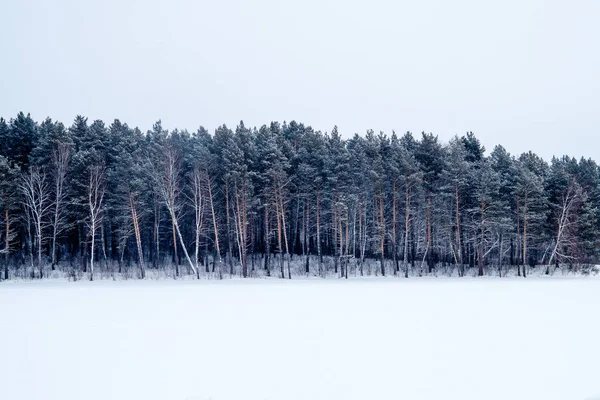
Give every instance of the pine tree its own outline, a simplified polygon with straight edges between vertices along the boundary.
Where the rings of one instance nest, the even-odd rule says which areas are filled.
[[[439,190],[440,178],[443,168],[444,159],[443,154],[443,149],[436,136],[431,133],[427,134],[423,132],[421,140],[416,150],[415,156],[420,165],[423,176],[423,183],[425,194],[426,245],[424,259],[427,258],[429,274],[433,270],[437,256],[434,252],[433,245],[434,234],[433,229],[434,212],[435,212],[434,198]]]
[[[518,170],[517,194],[520,205],[518,208],[522,222],[522,253],[523,275],[526,278],[526,269],[527,265],[534,267],[538,262],[538,250],[539,240],[534,240],[539,233],[542,224],[545,218],[546,208],[545,199],[543,196],[543,184],[547,171],[548,167],[546,163],[534,153],[530,152],[521,155],[519,159],[520,168]]]
[[[509,253],[509,264],[514,266],[518,238],[520,233],[519,228],[515,229],[518,218],[516,210],[517,206],[516,198],[517,180],[518,176],[517,172],[517,164],[513,157],[501,146],[496,146],[489,157],[491,166],[497,176],[498,182],[498,189],[495,208],[496,222],[495,226],[500,239],[498,255],[498,266],[499,274],[502,275],[503,267],[506,254]]]
[[[13,118],[10,122],[8,141],[3,145],[7,147],[5,157],[8,159],[12,166],[17,165],[22,171],[26,170],[29,164],[29,155],[36,146],[38,139],[38,126],[28,113],[25,117],[24,112],[20,112],[14,120]]]
[[[445,160],[445,167],[442,176],[445,183],[444,191],[448,200],[453,204],[452,208],[453,214],[453,242],[452,253],[453,259],[458,268],[459,276],[464,276],[463,247],[463,229],[461,229],[463,218],[463,212],[466,206],[466,201],[470,194],[470,181],[469,177],[470,169],[470,164],[468,160],[468,153],[465,147],[464,138],[461,140],[456,136],[449,142],[447,156]]]
[[[416,254],[415,231],[414,227],[415,211],[415,203],[420,200],[420,196],[422,193],[422,185],[423,175],[418,162],[415,157],[416,143],[411,133],[408,132],[400,138],[401,151],[403,154],[401,167],[403,176],[404,194],[404,241],[403,258],[405,266],[404,273],[405,278],[408,278],[408,267],[409,263],[414,270]]]

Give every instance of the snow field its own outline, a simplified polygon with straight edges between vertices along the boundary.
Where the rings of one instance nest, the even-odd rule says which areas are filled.
[[[0,284],[0,399],[101,400],[113,399],[170,400],[210,400],[455,399],[584,399],[600,397],[600,278],[555,278],[543,279],[440,279],[280,280],[75,282],[49,281]]]

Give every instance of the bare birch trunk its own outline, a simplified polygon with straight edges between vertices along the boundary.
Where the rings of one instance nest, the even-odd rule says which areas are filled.
[[[219,241],[218,227],[213,199],[212,186],[212,182],[209,177],[207,186],[208,190],[210,204],[211,208],[211,212],[213,224],[214,234],[214,242],[216,250],[217,256],[217,262],[218,266],[217,267],[219,279],[222,279],[221,260],[221,255]]]
[[[285,246],[285,252],[287,255],[287,263],[288,275],[288,279],[291,279],[290,258],[289,246],[288,242],[287,231],[286,227],[287,227],[285,216],[285,211],[284,207],[283,200],[282,188],[280,186],[279,191],[279,199],[280,205],[281,219],[283,227],[283,234]]]
[[[105,174],[103,168],[99,166],[94,166],[90,168],[88,190],[89,222],[88,222],[90,231],[91,241],[90,266],[90,280],[94,280],[94,267],[95,245],[96,230],[102,221],[102,214],[103,200],[105,192]]]
[[[144,279],[145,277],[145,270],[143,252],[141,240],[141,236],[139,224],[139,219],[135,203],[135,199],[134,194],[130,192],[129,194],[130,206],[134,228],[135,237],[138,256],[138,262],[140,270],[141,278]]]
[[[62,214],[64,198],[64,185],[69,165],[71,148],[68,144],[61,143],[53,150],[54,182],[54,212],[52,224],[52,249],[51,258],[52,256],[51,267],[53,271],[57,263],[57,254],[56,245],[59,234],[62,232],[64,223]]]
[[[175,224],[175,218],[173,213],[169,210],[170,212],[172,223],[172,228],[173,250],[173,256],[172,260],[174,264],[175,268],[176,277],[180,276],[179,264],[178,259],[177,242],[177,238]]]

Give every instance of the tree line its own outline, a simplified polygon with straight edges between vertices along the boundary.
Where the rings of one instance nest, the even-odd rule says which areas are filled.
[[[594,160],[564,156],[547,162],[531,151],[515,157],[498,145],[488,154],[472,131],[442,144],[434,133],[391,135],[371,131],[343,140],[336,127],[324,133],[298,122],[272,122],[259,128],[219,126],[212,134],[202,127],[194,132],[164,129],[159,120],[145,133],[116,119],[110,125],[78,115],[69,127],[48,118],[40,123],[21,112],[9,120],[0,117],[0,254],[3,264],[1,279],[16,277],[42,278],[58,271],[76,278],[128,273],[143,279],[152,270],[176,277],[186,275],[222,278],[226,275],[291,277],[295,275],[397,275],[406,277],[440,273],[506,276],[511,271],[524,278],[535,267],[542,273],[580,271],[597,262],[600,221],[600,171]]]

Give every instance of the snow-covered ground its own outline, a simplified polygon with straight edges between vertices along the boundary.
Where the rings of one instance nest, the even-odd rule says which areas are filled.
[[[115,399],[132,400],[255,400],[498,399],[600,399],[600,278],[552,278],[522,279],[420,279],[304,280],[194,281],[5,282],[0,285],[0,399],[101,400]]]

